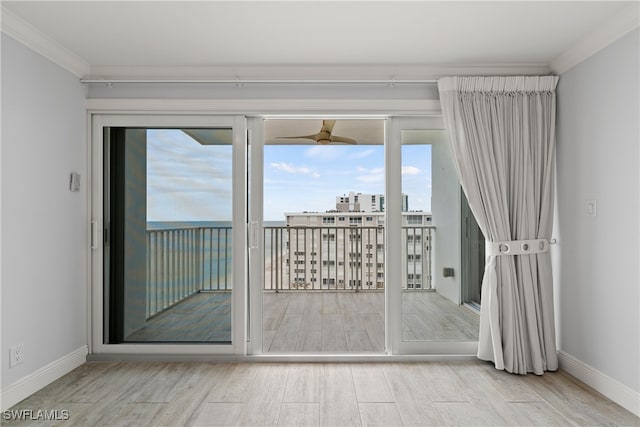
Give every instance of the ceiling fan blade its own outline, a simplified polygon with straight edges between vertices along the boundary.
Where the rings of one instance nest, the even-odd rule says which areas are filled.
[[[345,137],[339,136],[332,136],[331,139],[332,142],[338,142],[350,144],[358,144],[356,143],[358,142],[353,139]]]
[[[323,124],[321,129],[320,132],[326,132],[330,134],[332,132],[336,122],[336,120],[323,120]]]
[[[314,135],[295,136],[277,137],[277,139],[309,139],[317,141],[318,135],[320,134],[312,134]]]

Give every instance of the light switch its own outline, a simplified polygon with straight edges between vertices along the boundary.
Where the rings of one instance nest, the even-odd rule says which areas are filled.
[[[592,216],[597,216],[597,201],[595,200],[587,200],[586,202],[586,206],[585,211],[587,215]]]

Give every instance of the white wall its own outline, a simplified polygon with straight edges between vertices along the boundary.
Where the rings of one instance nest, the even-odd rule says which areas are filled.
[[[2,312],[1,359],[2,389],[87,344],[87,183],[86,90],[77,78],[2,33],[1,46],[2,64],[1,196]],[[24,364],[9,369],[9,347],[24,343]],[[82,192],[69,192],[69,174],[76,171],[82,175]]]
[[[558,88],[558,139],[557,143],[558,201],[557,235],[560,244],[554,249],[558,273],[558,332],[559,350],[636,391],[640,391],[640,366],[639,185],[639,146],[640,142],[639,77],[639,31],[635,30],[561,76]],[[597,200],[597,216],[586,215],[586,200]]]
[[[451,154],[450,144],[446,136],[446,132],[442,131],[440,137],[432,146],[432,222],[436,227],[435,250],[433,273],[433,283],[437,292],[457,304],[461,304],[461,264],[460,205],[460,185]],[[443,270],[446,266],[454,269],[454,277],[443,277]]]

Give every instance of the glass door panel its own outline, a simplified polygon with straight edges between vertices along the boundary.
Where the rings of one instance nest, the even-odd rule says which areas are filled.
[[[263,170],[262,245],[262,287],[259,292],[262,329],[258,333],[262,338],[259,353],[314,353],[383,352],[385,348],[385,238],[384,155],[385,121],[381,119],[265,119],[261,167],[250,170]]]
[[[404,206],[396,226],[400,228],[399,238],[392,239],[392,245],[399,245],[393,260],[401,266],[399,273],[400,279],[398,289],[394,288],[390,300],[393,307],[399,308],[399,313],[393,317],[393,333],[399,335],[392,340],[398,353],[428,354],[433,353],[462,354],[473,354],[477,347],[479,316],[463,304],[463,285],[461,281],[461,211],[460,196],[461,192],[446,135],[438,118],[420,118],[406,119],[394,119],[391,136],[400,151],[396,166],[400,171],[400,185],[402,197],[408,199],[408,205]]]
[[[104,344],[136,343],[205,343],[230,344],[232,340],[232,295],[234,290],[232,166],[234,133],[232,128],[197,128],[105,127],[104,132],[104,217],[105,221],[104,274]]]
[[[403,193],[408,193],[411,198],[417,202],[410,212],[403,214],[403,259],[406,273],[403,279],[402,312],[404,341],[476,341],[478,332],[478,316],[461,305],[460,258],[460,224],[457,220],[460,208],[458,179],[451,158],[444,130],[402,130],[402,183]]]

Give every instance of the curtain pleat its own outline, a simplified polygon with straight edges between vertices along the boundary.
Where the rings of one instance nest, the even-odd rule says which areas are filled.
[[[554,76],[535,77],[447,77],[438,82],[444,120],[451,140],[452,153],[460,181],[472,211],[488,243],[518,240],[550,239],[552,230],[556,100],[555,93],[558,78]],[[557,369],[552,275],[549,251],[535,254],[487,256],[482,286],[478,358],[494,362],[496,368],[519,374],[536,373]]]

